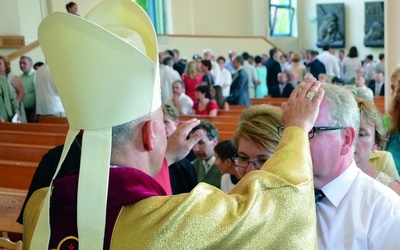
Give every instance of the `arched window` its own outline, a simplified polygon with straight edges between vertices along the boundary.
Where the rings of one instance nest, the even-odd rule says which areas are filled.
[[[293,36],[293,25],[294,9],[293,5],[292,0],[269,0],[269,10],[270,32],[270,36]]]

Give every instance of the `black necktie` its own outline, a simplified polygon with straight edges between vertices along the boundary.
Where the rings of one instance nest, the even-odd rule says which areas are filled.
[[[315,203],[320,202],[325,196],[325,194],[320,190],[316,190],[316,189],[314,190],[315,196]]]

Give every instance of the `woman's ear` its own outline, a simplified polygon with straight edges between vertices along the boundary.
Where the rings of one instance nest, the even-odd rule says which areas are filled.
[[[227,158],[222,162],[225,164],[231,168],[231,167],[235,167],[235,165],[232,159],[228,158]]]

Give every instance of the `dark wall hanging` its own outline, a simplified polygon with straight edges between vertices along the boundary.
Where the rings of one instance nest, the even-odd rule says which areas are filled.
[[[365,28],[364,45],[367,47],[380,47],[380,48],[384,47],[384,2],[366,2],[365,5],[365,25],[364,30]]]
[[[317,4],[317,15],[318,35],[318,39],[316,44],[318,47],[322,47],[328,43],[332,48],[345,48],[345,10],[344,3],[340,3],[338,4]]]

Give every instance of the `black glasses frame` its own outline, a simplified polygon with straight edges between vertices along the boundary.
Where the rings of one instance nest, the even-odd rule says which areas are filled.
[[[263,164],[262,163],[260,167],[255,167],[257,166],[256,165],[258,166],[259,164],[259,159],[257,158],[252,161],[249,159],[248,158],[246,166],[239,166],[238,164],[239,158],[241,158],[237,153],[231,158],[234,163],[238,168],[242,168],[243,169],[247,168],[250,163],[253,163],[254,168],[258,170],[261,169],[262,166],[269,158],[265,160]]]
[[[344,129],[347,127],[337,126],[316,126],[318,127],[313,127],[312,130],[310,130],[308,134],[308,138],[311,139],[315,137],[315,133],[319,131],[330,131],[342,129]],[[281,136],[282,138],[284,128],[283,125],[281,125],[277,127],[278,132],[279,136]]]

